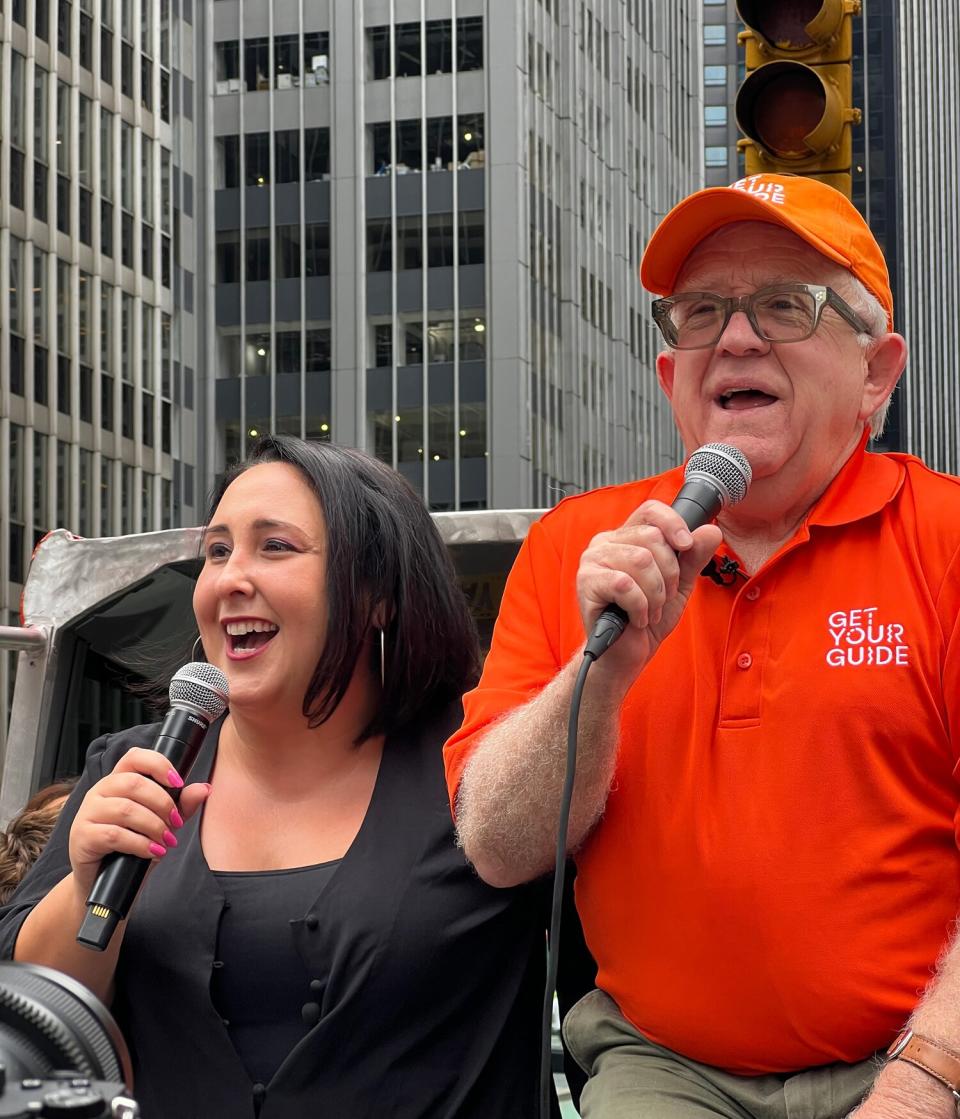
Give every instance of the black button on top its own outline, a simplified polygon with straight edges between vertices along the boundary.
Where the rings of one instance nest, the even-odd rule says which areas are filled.
[[[264,1084],[258,1082],[253,1085],[252,1090],[252,1094],[255,1101],[262,1101],[266,1094],[266,1088]]]
[[[319,918],[314,914],[309,914],[305,919],[305,925],[310,931],[316,930],[319,924]]]
[[[303,1005],[301,1012],[303,1022],[310,1029],[319,1022],[320,1016],[320,1007],[318,1003],[314,1002],[309,1002]]]
[[[311,993],[318,995],[322,993],[324,989],[324,984],[322,980],[318,979],[311,980],[309,985]]]

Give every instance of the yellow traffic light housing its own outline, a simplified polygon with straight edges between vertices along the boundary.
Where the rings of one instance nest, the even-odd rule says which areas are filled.
[[[792,172],[822,179],[850,196],[852,151],[850,126],[861,121],[860,110],[852,106],[852,17],[860,11],[860,0],[738,0],[737,10],[747,29],[739,34],[745,46],[747,75],[736,97],[737,124],[746,137],[738,143],[745,156],[746,173]]]

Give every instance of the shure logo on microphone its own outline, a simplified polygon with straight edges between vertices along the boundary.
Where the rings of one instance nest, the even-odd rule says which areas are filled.
[[[887,622],[880,618],[877,607],[864,607],[855,609],[835,611],[828,616],[827,624],[830,641],[825,658],[828,665],[835,667],[886,666],[909,666],[909,645],[904,641],[904,625],[894,622]]]
[[[206,730],[209,724],[195,715],[188,712],[187,715],[187,719],[201,729]]]

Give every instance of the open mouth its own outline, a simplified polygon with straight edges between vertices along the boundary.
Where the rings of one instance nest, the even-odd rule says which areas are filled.
[[[228,638],[228,645],[231,653],[240,654],[256,652],[266,646],[278,632],[279,628],[275,623],[265,621],[252,620],[226,623],[225,628]]]
[[[759,390],[750,388],[743,388],[739,389],[733,389],[723,393],[717,398],[719,405],[726,410],[747,410],[766,406],[775,403],[777,398]]]

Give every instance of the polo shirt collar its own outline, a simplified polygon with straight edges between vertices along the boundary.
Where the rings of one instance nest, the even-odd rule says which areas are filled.
[[[904,481],[905,469],[902,463],[888,455],[867,452],[866,446],[870,433],[865,432],[857,447],[812,509],[806,521],[807,526],[836,526],[854,522],[878,512],[896,496]]]

